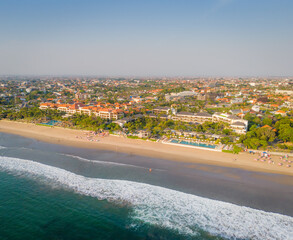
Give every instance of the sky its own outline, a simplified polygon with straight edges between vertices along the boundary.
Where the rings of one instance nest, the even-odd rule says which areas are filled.
[[[293,76],[293,0],[287,0],[0,0],[0,75],[87,75],[110,76],[183,76],[187,77],[208,76]]]

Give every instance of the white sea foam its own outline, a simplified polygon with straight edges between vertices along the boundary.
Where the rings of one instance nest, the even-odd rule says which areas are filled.
[[[133,206],[134,212],[132,218],[134,219],[172,229],[177,230],[182,233],[196,235],[199,228],[212,234],[217,235],[231,239],[278,239],[286,240],[293,239],[293,218],[291,217],[279,214],[266,212],[219,201],[213,200],[160,187],[146,184],[120,180],[107,180],[103,179],[89,178],[74,174],[65,170],[28,160],[6,157],[0,157],[0,169],[14,173],[23,174],[27,176],[47,179],[51,183],[59,184],[73,190],[77,193],[111,201],[124,201],[128,202]]]
[[[0,146],[0,149],[4,149],[8,147]]]
[[[62,155],[78,159],[82,161],[88,162],[97,163],[108,165],[124,166],[131,167],[147,169],[149,169],[144,167],[138,166],[137,166],[129,164],[120,163],[108,161],[92,160],[84,158],[83,158],[79,156],[68,154],[60,154]]]

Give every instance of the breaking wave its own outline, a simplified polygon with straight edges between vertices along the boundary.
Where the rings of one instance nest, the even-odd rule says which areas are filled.
[[[122,166],[133,167],[138,168],[149,169],[144,167],[138,166],[137,166],[129,164],[120,163],[108,161],[92,160],[84,158],[83,158],[79,156],[68,154],[60,154],[62,155],[78,159],[82,161],[95,163],[99,163],[107,165],[111,165]]]
[[[293,218],[288,216],[263,211],[219,201],[213,200],[160,187],[147,184],[121,180],[110,180],[94,178],[89,178],[72,173],[65,170],[28,160],[6,157],[0,157],[0,169],[17,175],[40,179],[44,179],[51,184],[63,186],[72,190],[77,193],[97,198],[101,200],[105,200],[117,202],[129,202],[133,208],[132,220],[156,225],[177,231],[183,234],[196,235],[201,231],[206,231],[213,235],[219,236],[231,239],[279,239],[286,240],[293,239]]]

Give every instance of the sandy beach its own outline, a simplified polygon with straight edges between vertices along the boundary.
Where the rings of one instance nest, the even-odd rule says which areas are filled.
[[[241,153],[237,155],[226,153],[210,151],[171,145],[143,140],[130,139],[118,136],[110,136],[104,137],[98,136],[94,137],[95,141],[89,141],[87,138],[88,131],[68,129],[64,128],[56,127],[41,126],[29,123],[1,120],[0,123],[0,131],[7,133],[19,135],[25,137],[33,138],[41,141],[68,146],[83,148],[98,149],[113,151],[164,159],[173,161],[189,163],[198,163],[243,169],[252,171],[274,173],[289,175],[293,175],[293,167],[286,167],[287,163],[281,161],[279,156],[272,156],[272,160],[276,164],[269,164],[268,161],[263,162],[253,160],[259,156],[246,153]],[[282,167],[278,164],[282,162]]]

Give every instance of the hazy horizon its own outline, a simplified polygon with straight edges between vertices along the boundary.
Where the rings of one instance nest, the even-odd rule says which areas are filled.
[[[0,3],[0,75],[94,76],[109,77],[279,77],[288,77],[293,76],[292,60],[293,50],[292,44],[293,40],[293,2],[288,0],[262,0],[258,1],[222,0],[193,1],[189,0],[136,1],[132,0],[120,1],[116,0],[102,1],[85,0],[43,1],[32,0],[22,1],[14,0]]]
[[[202,76],[197,75],[191,76],[186,75],[181,76],[163,75],[146,75],[142,76],[136,75],[130,76],[132,75],[100,75],[94,74],[96,75],[80,74],[0,74],[0,77],[45,77],[55,77],[59,78],[66,77],[70,77],[75,78],[75,77],[96,78],[126,78],[124,79],[132,78],[136,78],[140,79],[147,78],[180,78],[184,79],[191,78],[240,78],[249,78],[253,79],[254,78],[258,79],[265,78],[293,78],[293,75],[283,76],[267,76],[263,75],[257,76],[243,76],[245,75],[235,76],[213,75],[207,76],[209,75],[200,75]]]

